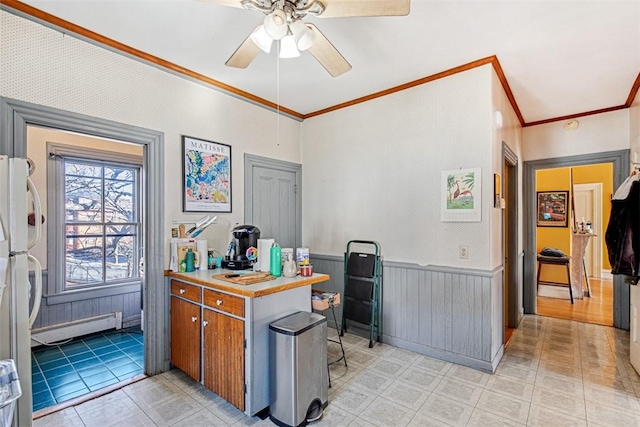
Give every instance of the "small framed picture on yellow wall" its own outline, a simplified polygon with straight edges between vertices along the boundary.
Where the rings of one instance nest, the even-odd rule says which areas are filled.
[[[547,191],[543,192],[537,192],[537,227],[568,227],[568,210],[567,212],[568,191]]]

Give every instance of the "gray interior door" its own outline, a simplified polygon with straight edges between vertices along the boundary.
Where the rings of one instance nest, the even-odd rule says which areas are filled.
[[[245,177],[245,182],[248,187],[245,199],[245,220],[247,224],[255,225],[260,229],[262,238],[274,238],[281,247],[297,248],[301,245],[300,228],[301,215],[300,210],[301,204],[300,189],[300,165],[247,155],[245,162],[245,169],[250,176]]]

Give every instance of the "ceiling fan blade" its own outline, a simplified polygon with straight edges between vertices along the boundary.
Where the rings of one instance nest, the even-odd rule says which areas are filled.
[[[236,50],[224,65],[237,68],[246,68],[261,51],[261,50],[252,40],[250,34],[244,41]],[[258,26],[256,30],[259,28]]]
[[[334,77],[336,77],[352,69],[352,67],[339,52],[319,30],[314,24],[306,24],[312,29],[316,35],[316,39],[313,44],[308,50],[323,67]]]
[[[410,0],[320,0],[325,7],[324,12],[318,16],[321,18],[348,17],[388,16],[401,16],[408,15],[410,11]]]
[[[222,6],[241,8],[243,8],[242,3],[241,5],[241,0],[198,0],[198,1],[216,4]]]

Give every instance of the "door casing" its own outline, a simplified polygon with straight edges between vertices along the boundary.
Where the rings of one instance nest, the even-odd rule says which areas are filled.
[[[518,276],[518,222],[519,215],[518,208],[518,175],[519,164],[517,155],[503,142],[503,164],[502,176],[507,178],[503,180],[503,191],[505,192],[507,204],[504,209],[508,211],[507,222],[503,224],[506,241],[506,252],[503,246],[503,258],[508,266],[505,277],[504,277],[507,296],[507,311],[507,317],[504,321],[504,327],[517,327],[522,317],[522,293],[520,283]],[[505,174],[505,168],[509,167],[508,173]]]
[[[164,250],[165,244],[163,231],[164,225],[164,133],[49,107],[8,98],[0,96],[0,153],[13,157],[27,158],[27,129],[29,125],[53,128],[142,145],[144,149],[144,165],[147,180],[143,184],[144,235],[145,261],[145,283],[153,283],[154,287],[145,285],[143,292],[143,302],[145,310],[144,323],[144,347],[145,373],[151,375],[169,370],[169,294],[160,284],[164,283]],[[18,403],[18,407],[15,419],[19,425],[30,425],[32,408],[28,405],[22,404],[20,399]],[[20,337],[19,347],[16,351],[30,351],[30,337]],[[30,367],[18,367],[20,376],[31,375]],[[30,387],[22,392],[31,394]],[[9,343],[0,342],[1,347]]]
[[[536,276],[536,174],[537,170],[607,163],[613,163],[613,179],[614,189],[618,188],[629,175],[630,169],[630,149],[614,151],[536,160],[524,162],[523,184],[524,190],[523,204],[524,208],[524,290],[523,294],[524,312],[528,314],[535,314],[537,309]],[[624,282],[624,277],[615,274],[613,282],[613,307],[614,327],[628,330],[630,322],[630,301],[629,284]]]

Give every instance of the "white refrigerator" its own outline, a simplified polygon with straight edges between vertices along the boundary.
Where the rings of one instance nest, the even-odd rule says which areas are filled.
[[[0,359],[13,359],[17,367],[18,375],[23,394],[18,402],[13,424],[17,426],[30,426],[32,417],[31,344],[30,328],[37,314],[42,294],[40,264],[27,252],[40,238],[42,223],[36,220],[30,238],[27,217],[29,213],[33,213],[36,219],[42,218],[37,191],[28,176],[28,162],[24,159],[0,156],[0,340]],[[37,282],[33,288],[29,282],[29,262],[34,265],[34,271]],[[34,311],[29,311],[30,292],[34,292]]]

